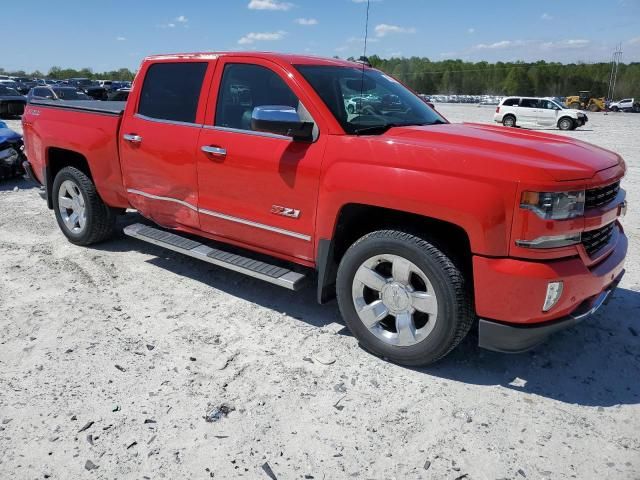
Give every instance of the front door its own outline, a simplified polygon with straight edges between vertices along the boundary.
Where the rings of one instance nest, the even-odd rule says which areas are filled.
[[[151,64],[146,72],[142,72],[144,80],[138,97],[128,99],[134,104],[128,105],[120,132],[120,153],[124,183],[130,203],[143,215],[166,227],[176,228],[182,225],[196,229],[199,224],[197,212],[197,171],[195,151],[201,126],[198,121],[200,97],[208,62],[161,62]]]
[[[198,174],[200,222],[202,230],[238,243],[254,247],[266,252],[313,261],[313,239],[320,170],[326,138],[320,132],[316,113],[308,111],[303,103],[305,94],[282,68],[268,60],[226,57],[219,63],[212,85],[206,121],[198,142]],[[314,121],[314,142],[298,142],[289,137],[254,131],[250,122],[254,107],[265,105],[284,105],[294,107],[305,120]]]

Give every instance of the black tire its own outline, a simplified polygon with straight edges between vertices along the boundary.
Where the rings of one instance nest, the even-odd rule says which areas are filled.
[[[575,124],[574,120],[568,117],[562,117],[558,122],[558,128],[565,131],[574,129],[575,128]]]
[[[598,105],[593,103],[589,105],[588,110],[592,112],[596,112],[600,111],[600,109]]]
[[[503,121],[502,122],[505,127],[516,127],[516,119],[514,115],[508,114],[503,117]]]
[[[348,327],[365,350],[398,364],[409,366],[420,366],[434,363],[445,356],[460,343],[469,331],[475,319],[472,306],[472,297],[469,286],[460,268],[441,250],[427,240],[408,233],[392,230],[383,230],[370,233],[361,238],[350,247],[344,255],[339,265],[336,285],[338,302],[341,313]],[[353,284],[356,273],[363,263],[375,255],[394,255],[410,261],[425,273],[433,286],[437,300],[437,319],[433,328],[427,336],[417,343],[407,346],[396,346],[383,341],[366,327],[358,315],[352,295]]]
[[[613,112],[617,112],[619,111],[619,107],[615,106],[611,107],[611,109]]]
[[[580,110],[582,106],[579,102],[572,102],[569,106],[569,108],[573,109]]]
[[[71,243],[84,246],[100,242],[109,238],[113,233],[116,215],[114,211],[102,201],[91,179],[82,171],[74,167],[65,167],[59,171],[54,180],[52,194],[53,206],[57,222],[61,230]],[[84,206],[86,213],[86,223],[80,232],[73,232],[64,222],[59,204],[59,196],[62,184],[67,181],[73,182],[84,199]]]
[[[350,114],[354,114],[355,112],[355,107],[351,104],[347,106],[347,112]]]

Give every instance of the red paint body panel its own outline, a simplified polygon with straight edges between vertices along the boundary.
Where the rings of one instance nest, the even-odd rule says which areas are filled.
[[[473,258],[476,310],[480,317],[511,323],[532,324],[557,319],[568,315],[584,301],[602,292],[622,273],[628,242],[621,229],[618,227],[610,254],[595,267],[587,267],[580,257],[542,262],[505,258],[496,259],[477,256]],[[542,312],[548,282],[562,280],[564,285],[562,296],[557,305],[548,312]]]
[[[28,106],[23,117],[24,132],[27,144],[29,160],[38,179],[43,182],[43,168],[47,165],[50,149],[55,148],[71,150],[91,159],[89,166],[98,191],[105,202],[115,207],[126,207],[128,204],[122,178],[117,141],[121,117],[116,115],[106,115],[39,106]],[[37,120],[37,128],[33,125]]]
[[[131,206],[163,226],[244,247],[314,268],[320,240],[333,238],[341,209],[350,204],[377,206],[445,221],[458,226],[467,233],[473,256],[473,272],[477,315],[510,323],[536,323],[560,318],[607,287],[621,271],[628,244],[621,227],[598,256],[590,259],[582,245],[544,250],[520,248],[515,241],[592,230],[616,221],[623,211],[624,190],[609,204],[588,211],[583,218],[563,221],[546,221],[519,207],[522,192],[582,190],[605,185],[622,179],[626,166],[617,154],[574,139],[544,133],[477,124],[448,124],[418,127],[395,127],[380,135],[348,136],[313,89],[292,65],[304,64],[354,66],[348,61],[303,56],[242,52],[157,55],[144,60],[136,77],[123,117],[58,109],[39,105],[29,105],[23,118],[28,159],[42,182],[50,147],[69,149],[86,157],[101,197],[109,206]],[[279,75],[306,107],[318,127],[319,137],[311,144],[243,131],[214,128],[218,86],[226,63],[249,63],[264,66]],[[157,62],[208,62],[194,124],[152,120],[136,115],[140,91],[147,69]],[[548,281],[563,280],[565,290],[558,305],[547,313],[541,312]],[[208,145],[226,149],[226,156],[214,156],[200,150]],[[124,133],[143,136],[140,146],[121,140]],[[299,218],[273,214],[274,205],[276,213],[289,209],[300,210]]]

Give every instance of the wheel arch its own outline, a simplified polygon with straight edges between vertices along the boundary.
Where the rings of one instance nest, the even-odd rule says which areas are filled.
[[[56,147],[48,147],[45,156],[46,165],[45,182],[47,205],[49,209],[53,208],[52,192],[53,182],[59,171],[66,167],[71,166],[76,168],[84,173],[93,181],[93,178],[89,164],[86,157],[83,154],[73,150]]]
[[[351,203],[343,205],[338,213],[332,238],[328,239],[320,238],[318,242],[316,264],[318,274],[317,299],[319,303],[325,303],[335,297],[335,284],[339,262],[346,251],[356,240],[373,231],[385,229],[394,229],[425,237],[436,244],[449,255],[455,258],[472,282],[471,242],[468,233],[459,225],[423,215],[378,206],[356,203]]]

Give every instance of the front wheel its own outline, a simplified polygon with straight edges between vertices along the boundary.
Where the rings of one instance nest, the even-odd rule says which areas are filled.
[[[74,167],[65,167],[56,175],[53,185],[53,205],[56,219],[60,228],[69,241],[77,245],[88,245],[102,241],[110,237],[113,232],[115,221],[115,212],[101,200],[91,179],[82,171]]]
[[[571,130],[574,126],[574,121],[569,118],[565,117],[561,119],[560,119],[558,123],[558,128],[565,131],[567,130]]]
[[[343,257],[338,270],[337,283],[337,293],[340,310],[347,325],[363,347],[368,351],[402,365],[415,366],[430,364],[447,355],[467,334],[473,321],[470,295],[462,272],[451,259],[433,244],[419,237],[400,231],[384,230],[370,233],[360,239],[350,247]]]

